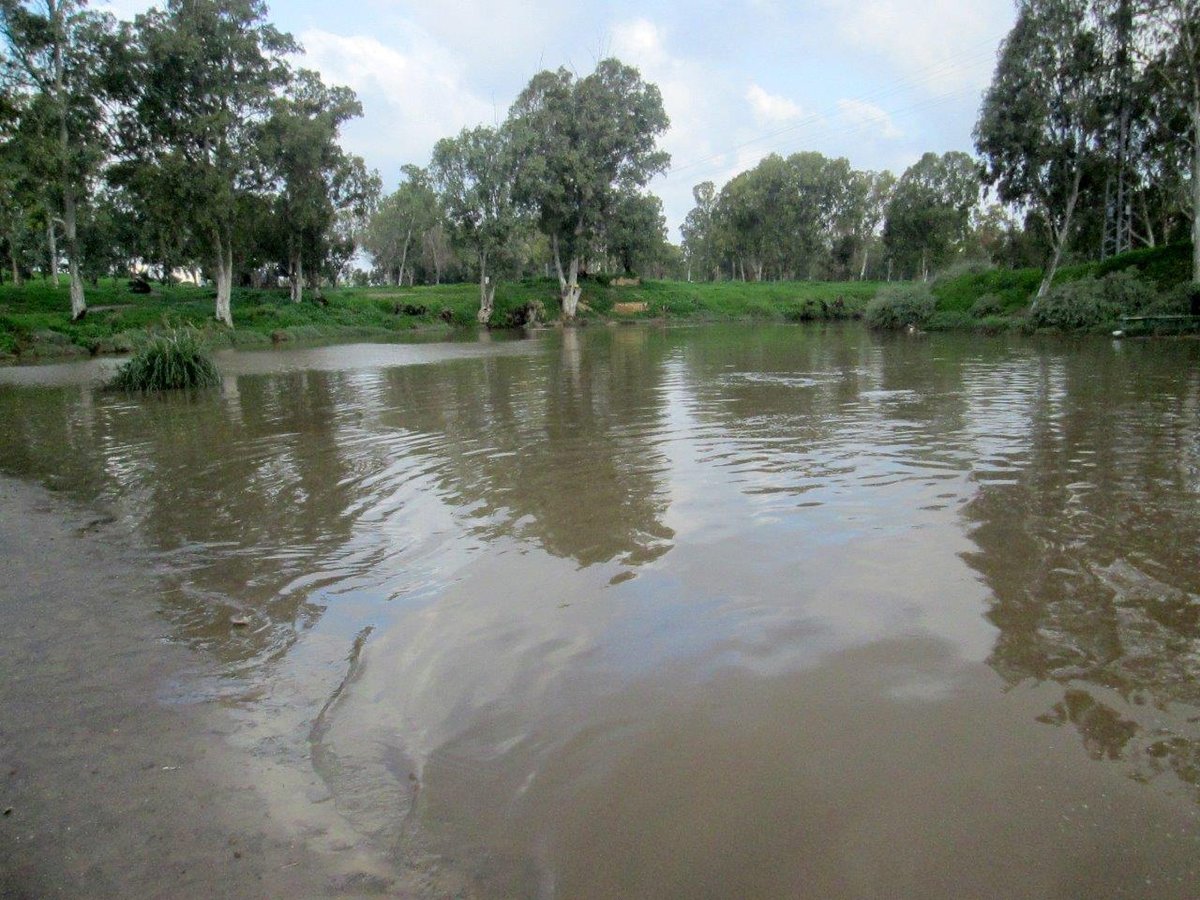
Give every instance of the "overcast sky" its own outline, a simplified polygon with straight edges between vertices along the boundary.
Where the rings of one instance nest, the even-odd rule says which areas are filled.
[[[663,143],[672,156],[672,170],[650,186],[664,201],[673,241],[691,203],[691,186],[707,179],[720,185],[767,154],[812,150],[849,159],[853,167],[902,171],[925,151],[968,150],[980,96],[989,81],[999,43],[1015,18],[1014,0],[742,0],[738,2],[582,2],[575,0],[351,0],[282,0],[271,5],[271,19],[305,46],[303,65],[319,70],[327,82],[350,85],[363,101],[364,117],[346,128],[343,144],[380,171],[389,190],[398,182],[401,164],[427,164],[434,141],[470,125],[498,123],[529,78],[540,69],[565,66],[585,75],[599,59],[612,54],[635,66],[662,90],[671,127]],[[152,5],[138,0],[112,0],[106,5],[125,18]]]

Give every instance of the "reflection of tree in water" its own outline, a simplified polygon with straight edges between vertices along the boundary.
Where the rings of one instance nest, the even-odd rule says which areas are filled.
[[[673,533],[661,523],[667,502],[659,477],[666,463],[654,446],[662,437],[660,384],[667,345],[662,336],[641,330],[565,332],[548,354],[490,357],[385,370],[307,371],[229,378],[220,391],[165,397],[131,397],[84,388],[0,390],[0,456],[5,471],[32,478],[113,511],[143,541],[164,579],[166,611],[181,638],[234,664],[282,654],[322,612],[321,589],[374,588],[438,546],[407,547],[404,541],[428,527],[439,503],[421,490],[430,484],[478,540],[514,535],[584,565],[613,560],[636,566],[667,552]],[[238,630],[230,620],[238,612],[249,611],[252,626]]]
[[[1122,760],[1140,780],[1171,770],[1187,783],[1200,784],[1200,535],[1200,382],[1182,347],[1175,354],[1128,351],[1120,356],[1092,346],[1054,360],[1040,359],[1040,384],[1030,401],[1027,451],[1015,468],[978,473],[982,486],[966,510],[978,549],[967,561],[983,575],[995,597],[988,618],[1001,630],[989,663],[1011,684],[1031,679],[1062,683],[1065,697],[1040,720],[1076,728],[1092,758]]]
[[[5,468],[109,508],[132,525],[147,544],[167,583],[166,610],[182,640],[218,653],[228,663],[286,651],[296,633],[321,611],[307,603],[307,591],[285,591],[286,585],[309,569],[310,559],[344,542],[350,530],[344,460],[337,447],[338,409],[347,410],[356,392],[343,376],[310,372],[228,381],[222,393],[139,398],[93,393],[93,388],[5,392],[0,401],[5,418],[17,426],[3,438]],[[233,612],[251,611],[253,627],[237,630],[230,622]]]
[[[642,329],[577,331],[570,328],[557,337],[558,349],[537,357],[491,357],[481,361],[394,369],[386,372],[388,400],[379,425],[439,437],[433,474],[451,506],[469,511],[475,532],[488,539],[507,534],[535,543],[553,555],[574,559],[583,566],[616,560],[625,565],[641,565],[668,551],[674,534],[662,522],[667,503],[661,478],[667,463],[655,445],[664,438],[660,383],[669,337]]]

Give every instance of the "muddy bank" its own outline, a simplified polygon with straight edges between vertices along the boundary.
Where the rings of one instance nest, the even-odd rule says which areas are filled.
[[[138,561],[134,539],[102,512],[75,507],[58,495],[22,482],[0,477],[0,663],[0,890],[4,898],[43,897],[217,896],[236,897],[396,894],[442,895],[435,872],[387,859],[345,824],[309,766],[285,764],[235,749],[227,739],[237,725],[217,703],[185,700],[188,681],[214,675],[206,658],[166,640],[167,624],[157,614],[156,585]]]

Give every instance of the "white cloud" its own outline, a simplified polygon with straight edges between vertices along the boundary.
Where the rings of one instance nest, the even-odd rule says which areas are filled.
[[[841,118],[851,127],[868,131],[874,136],[890,140],[901,138],[903,134],[893,121],[891,117],[882,107],[866,101],[853,99],[839,99],[837,105]]]
[[[672,155],[672,166],[683,166],[712,156],[721,148],[714,144],[714,139],[726,147],[730,132],[730,121],[735,120],[740,101],[730,90],[726,79],[699,60],[685,58],[672,52],[668,45],[668,37],[658,25],[644,17],[613,24],[610,28],[611,54],[638,68],[644,79],[659,86],[671,125],[660,144]],[[668,220],[673,226],[678,224],[692,205],[693,173],[697,182],[711,176],[692,167],[686,176],[655,180],[652,188],[662,199]]]
[[[109,12],[119,19],[126,20],[132,20],[135,16],[148,10],[152,4],[149,0],[104,0],[93,5],[96,10]]]
[[[783,96],[771,94],[757,84],[752,83],[746,93],[746,98],[750,104],[756,121],[763,125],[782,124],[799,119],[803,114],[802,108],[793,101]]]
[[[364,118],[348,127],[345,141],[351,151],[364,155],[372,164],[385,166],[385,184],[394,181],[399,165],[409,162],[425,165],[435,141],[468,127],[502,118],[506,111],[475,95],[466,84],[462,69],[456,58],[432,39],[410,26],[398,50],[369,35],[344,36],[313,28],[298,36],[305,49],[302,64],[316,69],[328,83],[347,85],[357,92],[364,105]]]
[[[822,1],[843,41],[854,47],[868,51],[888,61],[924,90],[935,95],[981,90],[988,84],[994,65],[996,47],[1010,26],[1013,14],[1010,0],[828,0]]]
[[[635,61],[639,66],[659,68],[671,62],[665,48],[663,36],[658,27],[648,19],[640,18],[630,21],[614,25],[611,30],[614,55],[625,60]]]

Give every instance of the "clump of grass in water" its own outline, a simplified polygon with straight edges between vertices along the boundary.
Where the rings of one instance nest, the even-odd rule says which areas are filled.
[[[129,391],[156,391],[213,386],[220,383],[220,377],[211,355],[201,342],[195,331],[189,328],[171,330],[151,336],[117,372],[112,386]]]

